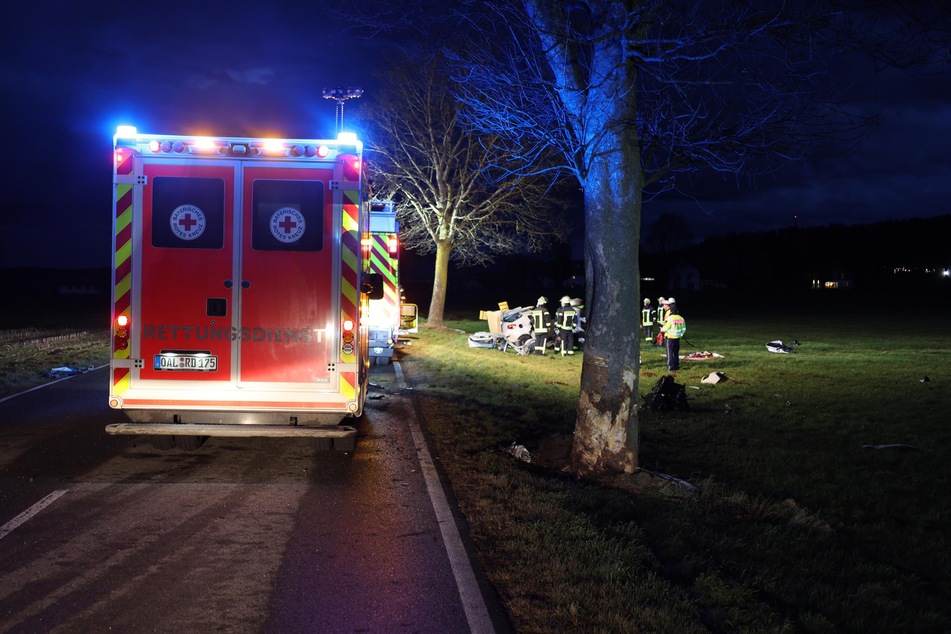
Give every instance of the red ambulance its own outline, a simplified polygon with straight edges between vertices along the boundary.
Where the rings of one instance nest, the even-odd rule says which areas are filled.
[[[369,288],[368,252],[361,242],[369,233],[369,216],[361,198],[362,144],[354,135],[343,133],[335,140],[314,140],[150,135],[122,125],[114,138],[114,255],[110,407],[123,410],[131,422],[107,426],[107,433],[149,435],[184,448],[196,448],[207,436],[303,436],[316,438],[318,447],[352,449],[357,430],[343,422],[362,414],[368,382],[368,336],[363,317],[370,300],[383,291]]]

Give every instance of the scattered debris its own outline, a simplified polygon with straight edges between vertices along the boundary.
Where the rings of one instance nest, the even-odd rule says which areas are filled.
[[[681,358],[687,360],[700,360],[716,358],[724,358],[724,355],[714,352],[704,351],[702,352],[695,352],[685,355],[681,355]]]
[[[900,443],[895,444],[864,445],[861,445],[861,448],[866,449],[893,449],[915,451],[919,450],[916,446]]]
[[[83,369],[72,367],[64,367],[52,368],[47,374],[47,378],[58,379],[84,373],[92,368]]]
[[[641,468],[640,471],[674,484],[688,491],[697,491],[697,486],[687,481],[677,477],[667,474],[651,471]]]
[[[368,394],[366,399],[375,400],[383,399],[386,396],[383,394]]]
[[[919,381],[923,383],[930,382],[930,378],[927,376],[923,376]]]
[[[701,388],[698,386],[695,386],[691,385],[686,387],[688,387],[688,389],[700,390]]]
[[[781,340],[774,340],[766,344],[767,350],[771,352],[785,354],[794,350],[796,346],[801,344],[797,340],[793,340],[793,344],[789,346],[785,345]]]
[[[524,445],[520,445],[513,442],[511,446],[508,449],[508,453],[517,459],[527,463],[531,463],[531,457],[530,453]]]
[[[714,372],[707,375],[701,379],[701,383],[710,384],[715,384],[729,380],[728,378],[724,373],[720,372]]]
[[[661,410],[665,411],[676,410],[683,410],[688,409],[687,398],[684,385],[676,383],[673,376],[667,375],[660,378],[652,390],[651,393],[644,397],[644,408],[651,410]]]

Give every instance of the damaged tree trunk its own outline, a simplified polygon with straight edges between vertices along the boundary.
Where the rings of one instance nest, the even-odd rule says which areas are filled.
[[[637,470],[638,441],[637,392],[639,365],[639,250],[642,173],[636,135],[632,127],[626,127],[611,135],[605,135],[599,156],[593,159],[584,190],[586,234],[585,247],[590,319],[586,331],[581,387],[573,445],[572,459],[575,471],[583,474],[609,472],[632,473]]]

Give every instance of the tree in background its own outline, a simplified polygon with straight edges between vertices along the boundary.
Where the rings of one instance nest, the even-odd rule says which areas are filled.
[[[395,200],[403,247],[421,254],[435,253],[434,283],[426,326],[442,327],[450,259],[462,265],[486,264],[499,254],[540,250],[564,235],[564,218],[553,203],[543,200],[552,179],[539,175],[520,177],[504,166],[512,154],[498,147],[496,135],[471,133],[460,122],[459,112],[462,107],[447,88],[447,78],[440,75],[436,59],[420,65],[404,65],[389,71],[382,88],[365,111],[373,131],[367,150],[375,198]]]

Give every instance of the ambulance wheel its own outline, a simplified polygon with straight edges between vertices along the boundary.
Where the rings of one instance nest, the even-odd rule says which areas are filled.
[[[352,452],[355,450],[356,438],[354,435],[346,438],[313,438],[315,451],[335,451]]]
[[[348,437],[334,439],[333,447],[335,451],[352,452],[355,450],[356,438],[356,434]]]
[[[207,436],[174,436],[175,444],[180,450],[195,450],[201,447],[207,439]]]
[[[175,437],[168,435],[152,435],[145,438],[146,442],[156,449],[163,450],[172,449],[176,447]]]

